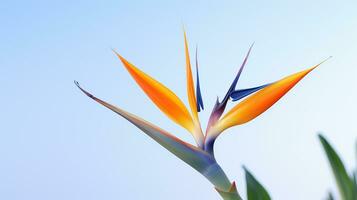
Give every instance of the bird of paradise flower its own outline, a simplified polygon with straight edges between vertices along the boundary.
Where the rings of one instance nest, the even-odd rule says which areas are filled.
[[[184,34],[184,41],[186,61],[186,77],[187,95],[191,113],[177,95],[161,83],[139,69],[116,52],[114,51],[132,77],[145,93],[162,112],[173,121],[187,130],[193,137],[197,145],[197,147],[180,139],[168,132],[135,115],[128,112],[96,97],[81,87],[78,82],[75,82],[79,89],[89,97],[118,114],[133,124],[158,143],[179,158],[196,170],[209,180],[224,200],[239,200],[241,198],[236,188],[235,182],[230,181],[221,167],[216,161],[214,153],[214,144],[218,136],[224,131],[231,127],[249,122],[264,112],[269,108],[283,96],[304,77],[323,62],[303,71],[293,74],[275,82],[251,88],[243,89],[236,89],[237,83],[249,56],[253,45],[250,47],[248,52],[230,87],[224,97],[222,101],[217,100],[211,113],[205,133],[202,130],[198,114],[204,107],[200,89],[197,56],[197,48],[196,51],[196,90],[194,84],[187,40],[185,31]],[[229,99],[234,102],[242,99],[245,98],[222,117]]]

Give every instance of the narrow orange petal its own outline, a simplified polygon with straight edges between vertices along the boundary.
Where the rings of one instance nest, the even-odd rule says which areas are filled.
[[[321,63],[311,68],[286,77],[270,85],[247,98],[234,107],[221,119],[217,125],[217,134],[228,128],[233,126],[242,124],[247,122],[255,118],[264,112],[280,99],[283,96],[304,77],[310,72],[317,67]]]
[[[188,46],[187,38],[186,37],[186,33],[184,32],[185,51],[186,63],[186,70],[187,88],[187,92],[189,104],[194,117],[194,119],[197,123],[198,121],[197,102],[195,94],[193,79],[189,53]]]
[[[182,101],[169,89],[162,84],[140,70],[117,53],[115,52],[118,57],[122,62],[125,67],[137,83],[143,90],[147,95],[155,104],[158,108],[172,120],[186,129],[193,134],[194,132],[194,123],[191,116],[189,112]]]

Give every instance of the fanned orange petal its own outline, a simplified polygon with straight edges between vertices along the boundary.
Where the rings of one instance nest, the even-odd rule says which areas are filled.
[[[245,123],[255,118],[261,114],[269,108],[275,103],[283,96],[304,77],[310,72],[317,67],[321,63],[311,68],[286,77],[270,85],[247,98],[240,103],[234,107],[221,119],[217,125],[217,130],[216,134],[218,134],[227,128]]]
[[[151,77],[137,68],[117,53],[115,52],[118,57],[122,62],[125,67],[137,83],[160,110],[168,116],[172,120],[186,129],[193,134],[195,129],[193,120],[189,112],[182,101],[169,89],[162,84]],[[194,136],[197,142],[197,136]]]

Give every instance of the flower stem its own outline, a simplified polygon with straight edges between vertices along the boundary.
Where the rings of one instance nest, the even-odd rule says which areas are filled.
[[[215,162],[208,167],[204,171],[200,172],[215,186],[215,188],[220,195],[224,200],[241,200],[242,198],[240,197],[236,188],[235,182],[231,183],[230,181],[218,163]]]

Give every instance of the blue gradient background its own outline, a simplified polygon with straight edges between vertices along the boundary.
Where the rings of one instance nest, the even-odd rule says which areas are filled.
[[[239,87],[248,87],[276,80],[284,76],[314,65],[331,55],[333,58],[309,75],[271,109],[253,121],[243,126],[232,128],[220,137],[216,146],[217,158],[231,179],[237,181],[238,190],[245,197],[245,183],[242,165],[246,165],[267,188],[275,199],[322,199],[330,188],[336,192],[332,176],[317,138],[317,131],[323,131],[343,156],[350,169],[354,166],[354,146],[357,129],[356,125],[357,47],[357,1],[351,1],[158,1],[33,1],[3,0],[0,5],[1,43],[0,66],[0,86],[1,90],[0,107],[0,200],[60,200],[169,199],[197,199],[214,200],[220,198],[207,180],[154,142],[126,121],[83,95],[73,84],[73,80],[77,80],[86,88],[98,96],[148,120],[191,142],[192,138],[181,128],[174,124],[157,109],[137,86],[111,51],[115,49],[139,67],[175,91],[186,102],[182,24],[186,26],[192,54],[196,44],[199,45],[201,84],[206,111],[200,114],[204,125],[218,94],[222,98],[233,78],[235,73],[251,43],[256,42],[247,66],[239,83]]]

